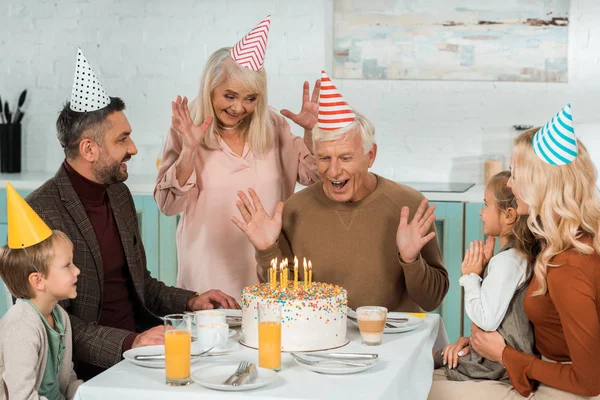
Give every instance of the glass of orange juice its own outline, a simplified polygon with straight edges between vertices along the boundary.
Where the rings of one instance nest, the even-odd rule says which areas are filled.
[[[190,372],[191,356],[191,331],[194,318],[194,314],[171,314],[164,317],[165,338],[165,360],[166,384],[172,386],[181,386],[191,384]]]
[[[277,302],[272,304],[258,304],[258,316],[259,320],[258,329],[258,341],[259,367],[280,371],[281,367],[281,332],[282,306]]]

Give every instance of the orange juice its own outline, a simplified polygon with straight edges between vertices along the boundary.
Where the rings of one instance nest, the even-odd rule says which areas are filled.
[[[278,370],[281,366],[281,323],[277,322],[259,322],[258,337],[259,367]]]
[[[170,330],[165,332],[165,356],[166,378],[170,380],[182,380],[190,377],[190,369],[191,339],[189,331],[179,330]]]

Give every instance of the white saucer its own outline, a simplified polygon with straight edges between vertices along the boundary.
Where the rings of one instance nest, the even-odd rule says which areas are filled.
[[[261,368],[257,368],[257,377],[255,382],[238,386],[226,385],[222,383],[237,370],[239,363],[234,364],[218,365],[212,365],[194,370],[191,375],[192,380],[198,384],[207,388],[225,391],[243,391],[255,389],[266,385],[280,378],[276,372],[268,369]]]
[[[123,353],[123,357],[127,360],[135,364],[143,367],[152,368],[165,368],[165,360],[136,360],[134,356],[139,355],[164,354],[165,350],[164,345],[154,345],[148,346],[140,347],[128,350]],[[193,364],[201,360],[202,357],[191,358],[191,363]],[[192,345],[192,352],[194,349]],[[211,351],[209,354],[213,353]]]
[[[417,328],[424,322],[424,318],[415,317],[404,313],[398,312],[389,312],[387,317],[396,318],[407,318],[408,322],[399,323],[392,321],[387,321],[387,323],[395,326],[394,328],[384,327],[384,332],[382,333],[388,334],[399,333],[411,331]],[[348,316],[356,318],[356,313],[354,310],[348,309]],[[358,323],[354,320],[348,319],[349,322],[358,327]]]
[[[319,361],[319,363],[311,365],[302,362],[295,358],[294,359],[297,365],[308,370],[324,374],[333,374],[337,375],[346,374],[351,374],[361,372],[370,368],[377,364],[378,358],[368,362],[365,362],[365,366],[359,366],[351,365],[328,361],[321,358],[311,357],[310,354],[303,354],[295,353],[300,359],[311,361]]]
[[[228,332],[228,338],[234,338],[238,333],[238,332],[232,329],[229,329]],[[197,340],[197,336],[196,329],[193,329],[192,338],[193,339],[192,346],[195,342],[193,341]]]
[[[227,343],[222,347],[217,347],[211,350],[208,354],[216,355],[225,354],[230,352],[239,348],[239,344],[238,344],[237,340],[231,339],[227,341]],[[202,351],[202,348],[198,350]]]

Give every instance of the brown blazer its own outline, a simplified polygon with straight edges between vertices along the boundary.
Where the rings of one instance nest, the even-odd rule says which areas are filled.
[[[77,284],[77,295],[75,299],[61,302],[62,307],[69,313],[73,335],[73,359],[108,369],[122,360],[122,343],[131,332],[124,330],[98,325],[102,304],[103,285],[104,281],[101,254],[94,230],[83,206],[69,179],[62,164],[56,175],[30,194],[26,200],[51,229],[61,230],[72,240],[74,247],[74,264],[81,270]],[[128,267],[135,291],[132,297],[135,307],[135,319],[138,330],[142,331],[161,323],[158,317],[170,313],[179,313],[185,310],[187,301],[193,292],[167,286],[151,276],[146,266],[145,250],[140,235],[136,211],[131,193],[124,183],[110,185],[107,191],[109,201],[122,242]]]

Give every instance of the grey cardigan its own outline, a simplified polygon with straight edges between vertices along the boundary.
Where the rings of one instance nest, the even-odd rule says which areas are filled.
[[[18,299],[15,304],[0,320],[0,400],[26,399],[28,400],[47,399],[37,393],[42,381],[46,365],[48,350],[47,333],[44,325],[36,309],[28,302]],[[65,329],[65,352],[58,376],[60,391],[67,399],[72,399],[82,381],[78,379],[73,369],[72,356],[72,335],[70,321],[65,310],[58,305]]]

